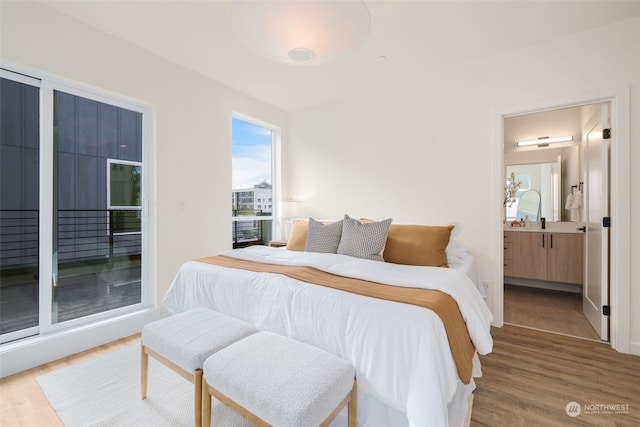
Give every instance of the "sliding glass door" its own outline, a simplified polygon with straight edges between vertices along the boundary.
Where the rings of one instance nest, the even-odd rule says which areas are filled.
[[[0,201],[1,251],[0,315],[1,325],[0,339],[5,342],[63,327],[80,325],[135,309],[145,304],[148,293],[144,285],[146,216],[143,207],[145,180],[143,164],[145,132],[143,127],[145,110],[124,102],[49,82],[25,82],[23,77],[12,79],[13,75],[3,71],[1,91],[2,179]]]
[[[5,340],[11,340],[38,333],[39,319],[39,232],[40,218],[39,214],[40,148],[40,81],[19,76],[16,80],[5,78],[0,78],[0,335]]]
[[[137,112],[60,91],[54,91],[54,125],[53,250],[53,286],[52,323],[61,322],[135,304],[141,303],[141,269],[142,247],[141,211],[142,155],[142,113]]]

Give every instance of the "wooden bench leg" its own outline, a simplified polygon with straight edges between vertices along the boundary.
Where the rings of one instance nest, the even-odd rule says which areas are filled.
[[[201,418],[202,426],[209,427],[211,424],[211,411],[212,399],[206,379],[202,379],[202,384],[201,395],[202,399],[201,408],[202,408],[201,413]]]
[[[202,369],[196,369],[194,376],[194,411],[195,427],[202,427],[202,415],[203,381],[203,373]]]
[[[352,387],[351,396],[348,405],[348,427],[356,427],[357,411],[357,382],[355,378],[354,380],[353,389]]]
[[[141,343],[141,365],[140,369],[141,375],[141,399],[146,399],[147,395],[148,371],[148,355],[145,350],[145,346]]]

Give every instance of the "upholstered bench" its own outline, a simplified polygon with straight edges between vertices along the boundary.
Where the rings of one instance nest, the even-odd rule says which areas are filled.
[[[211,397],[213,396],[257,426],[298,427],[327,426],[348,403],[348,427],[356,427],[356,382],[354,378],[355,370],[350,363],[334,355],[304,343],[266,331],[262,331],[247,337],[210,356],[203,365],[203,400],[202,404],[203,424],[209,426],[211,421]]]
[[[192,309],[145,325],[142,330],[141,365],[141,396],[143,400],[147,397],[148,356],[151,356],[170,368],[194,384],[194,409],[195,425],[199,427],[201,422],[202,384],[202,369],[204,361],[210,356],[221,349],[256,332],[256,328],[245,322],[217,312],[205,309]]]

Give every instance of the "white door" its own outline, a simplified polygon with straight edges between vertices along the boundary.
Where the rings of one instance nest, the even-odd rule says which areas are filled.
[[[604,104],[594,113],[584,129],[583,149],[584,167],[584,220],[586,225],[585,248],[585,276],[583,292],[583,312],[602,340],[608,340],[609,331],[608,316],[603,314],[603,306],[608,305],[609,281],[609,229],[603,226],[603,218],[609,216],[609,139],[603,139],[603,129],[608,127],[608,104]]]

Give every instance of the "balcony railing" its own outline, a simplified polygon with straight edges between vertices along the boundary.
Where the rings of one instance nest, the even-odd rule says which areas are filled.
[[[261,216],[257,215],[245,216],[234,216],[232,219],[232,236],[234,249],[255,245],[262,245],[267,243],[271,240],[272,232],[272,218],[269,213],[269,216]]]
[[[39,253],[39,210],[0,210],[0,268],[3,270],[7,268],[13,268],[27,266],[37,266]]]
[[[57,244],[59,261],[72,260],[80,260],[94,258],[111,258],[115,255],[139,255],[141,251],[141,229],[140,210],[58,210],[58,237]]]
[[[111,258],[118,255],[141,255],[141,233],[140,210],[57,210],[57,231],[54,246],[60,263],[99,258]],[[5,270],[15,268],[32,268],[38,265],[39,247],[39,210],[0,210],[0,269]]]
[[[12,334],[22,330],[29,331],[39,323],[40,288],[54,282],[51,302],[47,302],[52,308],[52,315],[59,322],[78,318],[140,303],[142,291],[141,256],[141,228],[140,211],[126,210],[60,210],[56,212],[57,220],[54,227],[53,250],[58,253],[54,260],[55,282],[39,279],[39,232],[40,218],[37,210],[0,210],[0,283],[2,294],[0,301],[0,336],[2,341],[16,339]]]

